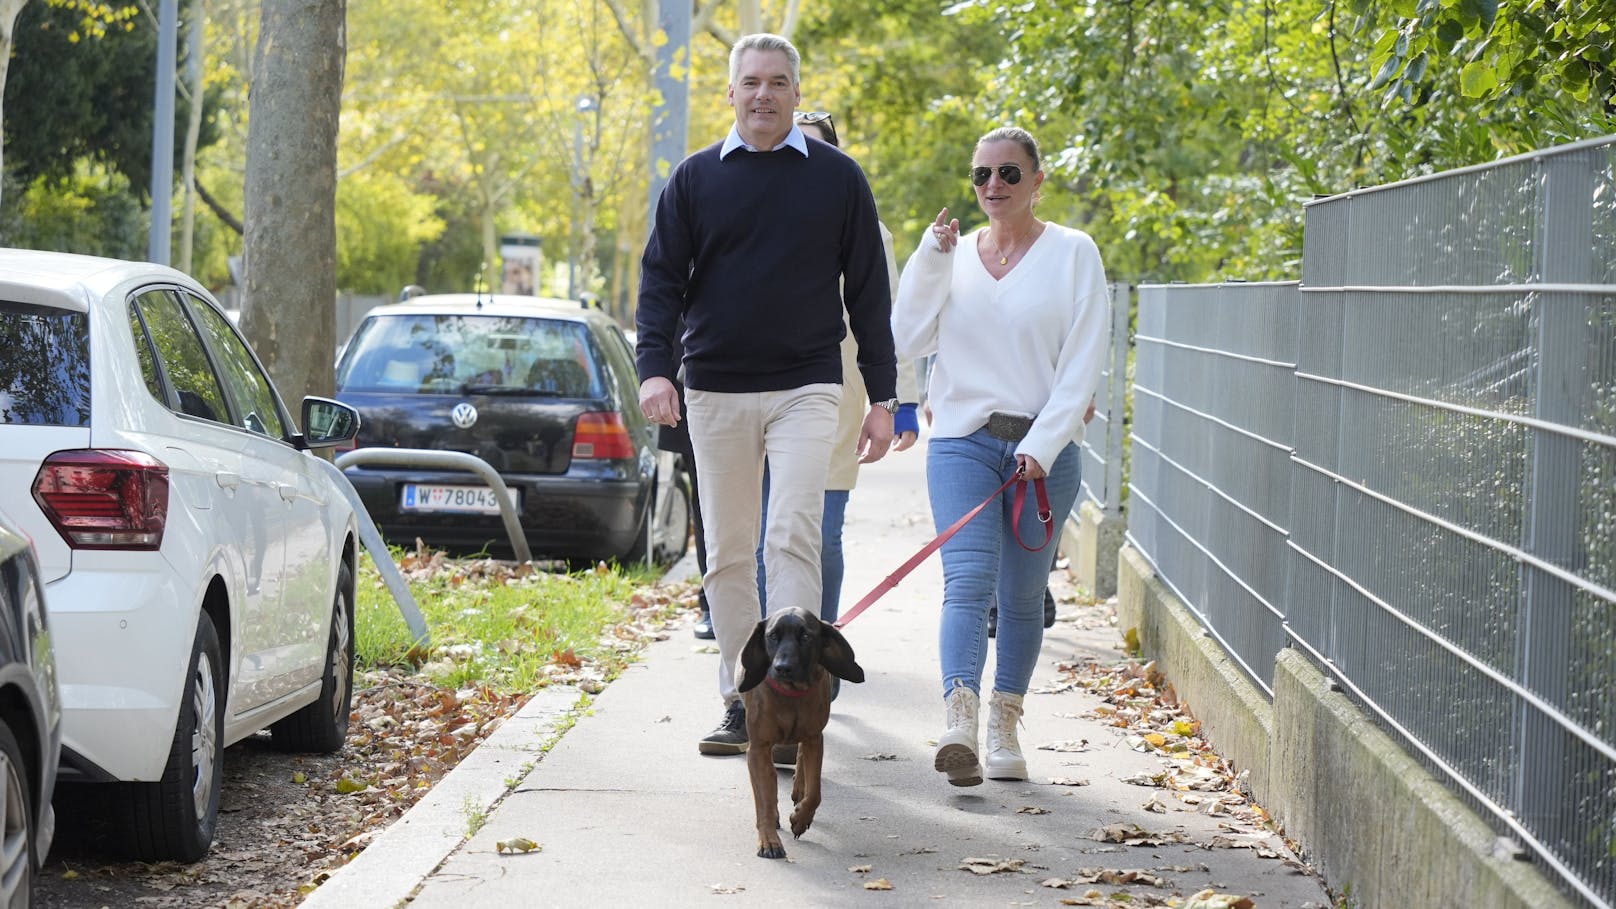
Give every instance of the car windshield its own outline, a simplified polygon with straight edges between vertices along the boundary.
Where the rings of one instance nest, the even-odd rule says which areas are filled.
[[[84,314],[51,307],[0,301],[0,424],[26,424],[82,427],[90,422],[90,379],[88,321]]]
[[[530,317],[393,314],[370,317],[362,324],[346,350],[336,378],[340,390],[443,394],[482,393],[578,398],[603,397],[603,385],[586,325],[570,321]]]

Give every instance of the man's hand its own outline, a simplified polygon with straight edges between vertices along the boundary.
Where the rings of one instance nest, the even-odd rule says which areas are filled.
[[[639,403],[643,414],[651,423],[673,427],[678,425],[680,414],[680,408],[677,390],[671,381],[665,377],[655,376],[642,381],[639,392]]]
[[[856,450],[860,464],[872,463],[881,459],[892,446],[893,436],[893,415],[884,408],[876,405],[872,405],[862,424]]]

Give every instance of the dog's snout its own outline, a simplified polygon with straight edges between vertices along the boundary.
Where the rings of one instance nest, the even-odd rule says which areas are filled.
[[[794,654],[779,654],[773,661],[771,667],[771,674],[776,678],[782,681],[801,683],[806,683],[812,667]]]

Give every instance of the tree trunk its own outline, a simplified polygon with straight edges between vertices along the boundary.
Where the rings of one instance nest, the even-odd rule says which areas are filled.
[[[7,72],[11,58],[16,20],[27,0],[0,0],[0,99],[3,99]],[[0,116],[0,149],[3,149],[4,134],[3,123],[3,116]],[[0,160],[2,166],[4,160]]]
[[[335,203],[337,135],[345,59],[345,0],[264,0],[251,89],[244,210],[245,229],[243,327],[294,412],[303,395],[332,393],[334,382],[336,271]]]
[[[203,34],[206,18],[206,0],[191,0],[191,16],[188,35],[189,44],[188,75],[189,107],[183,154],[182,179],[184,194],[182,206],[182,232],[178,259],[180,272],[192,273],[196,204],[195,164],[203,110],[204,86]]]

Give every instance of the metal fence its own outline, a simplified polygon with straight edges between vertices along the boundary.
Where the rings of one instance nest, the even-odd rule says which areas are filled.
[[[1141,288],[1129,531],[1132,542],[1264,689],[1271,689],[1274,652],[1289,642],[1311,655],[1433,770],[1588,904],[1610,909],[1616,898],[1616,141],[1600,140],[1321,200],[1308,205],[1302,284]]]
[[[1095,416],[1087,426],[1080,449],[1081,479],[1079,494],[1072,507],[1074,516],[1084,501],[1092,501],[1108,515],[1121,515],[1124,491],[1123,482],[1124,445],[1126,434],[1127,367],[1132,309],[1132,287],[1126,283],[1114,283],[1110,285],[1111,299],[1110,345],[1095,403]]]

